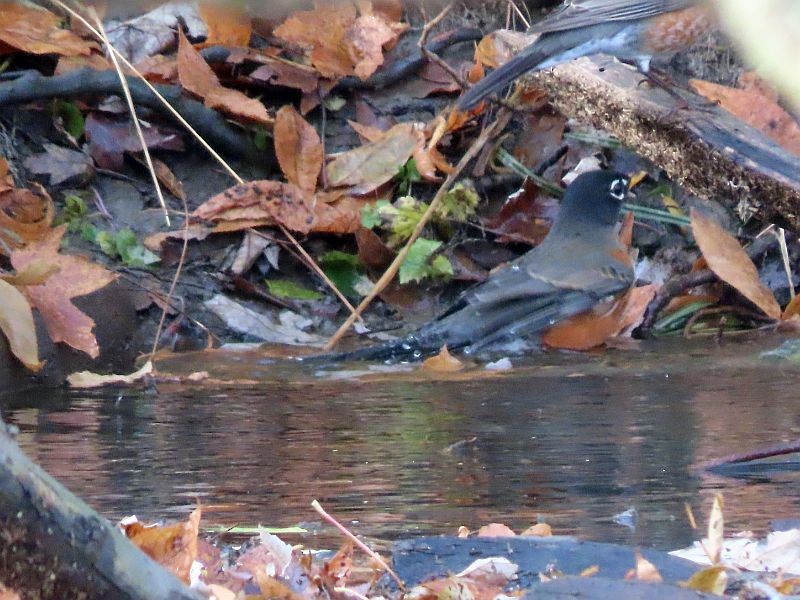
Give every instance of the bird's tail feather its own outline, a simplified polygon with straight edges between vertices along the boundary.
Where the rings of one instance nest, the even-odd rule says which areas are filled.
[[[525,49],[472,86],[458,101],[456,107],[460,110],[466,110],[495,92],[501,91],[517,78],[535,67],[547,58],[547,53],[533,44]]]

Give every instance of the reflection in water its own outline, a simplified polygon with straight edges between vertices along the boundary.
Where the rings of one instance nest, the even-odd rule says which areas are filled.
[[[294,365],[291,369],[248,357],[215,360],[218,376],[260,378],[265,382],[249,388],[163,388],[157,397],[128,392],[100,395],[74,394],[45,398],[6,398],[4,416],[21,428],[19,443],[30,456],[111,519],[134,512],[149,519],[188,512],[198,498],[205,507],[204,522],[285,525],[316,519],[308,504],[315,498],[344,522],[357,521],[357,532],[388,539],[419,533],[452,533],[462,524],[472,528],[497,520],[519,530],[543,518],[557,531],[592,539],[673,548],[698,537],[687,525],[683,503],[691,503],[699,518],[706,514],[712,493],[724,491],[730,528],[765,528],[770,519],[797,516],[797,473],[791,470],[748,482],[694,473],[695,466],[708,459],[798,437],[800,413],[792,391],[797,369],[758,361],[755,347],[701,348],[692,356],[683,344],[671,355],[663,344],[658,354],[609,352],[599,355],[543,355],[509,373],[485,378],[458,376],[437,380],[417,374],[344,381],[323,378]],[[613,522],[613,516],[634,506],[639,514],[635,532]],[[186,358],[180,358],[184,370],[193,370]]]

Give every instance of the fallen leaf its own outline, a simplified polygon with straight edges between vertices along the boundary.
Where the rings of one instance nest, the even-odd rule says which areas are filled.
[[[19,50],[33,54],[54,54],[64,56],[88,55],[97,48],[97,44],[82,39],[69,30],[60,27],[62,20],[59,16],[47,10],[14,2],[0,3],[0,55]]]
[[[0,191],[0,254],[8,254],[11,249],[20,247],[27,242],[33,242],[40,239],[49,233],[53,220],[55,212],[52,200],[44,188],[38,184],[33,184],[33,190],[13,188]]]
[[[365,80],[375,72],[383,63],[383,47],[395,43],[400,33],[405,30],[408,26],[392,27],[383,17],[376,15],[360,15],[348,28],[345,35],[349,56],[354,65],[354,71],[355,75]]]
[[[197,539],[201,514],[201,510],[198,506],[190,515],[186,523],[180,523],[163,527],[145,527],[138,523],[126,527],[126,535],[136,546],[174,574],[185,583],[189,583],[189,574],[191,566],[197,555]]]
[[[33,371],[37,371],[43,366],[39,360],[36,330],[30,304],[24,295],[12,284],[0,279],[0,328],[5,336],[10,350],[27,368]]]
[[[463,370],[465,365],[459,360],[451,355],[445,344],[437,355],[427,358],[422,365],[423,370],[435,372],[454,372]]]
[[[552,529],[549,524],[545,523],[538,523],[523,531],[520,536],[547,537],[552,536]]]
[[[217,45],[229,47],[245,47],[249,45],[252,29],[251,19],[242,7],[233,3],[223,3],[205,0],[198,3],[198,13],[205,23],[208,31],[205,42],[200,47],[204,47]]]
[[[59,267],[59,271],[53,274],[41,285],[23,286],[22,291],[29,301],[40,313],[52,340],[57,343],[62,342],[95,358],[99,355],[99,348],[93,332],[94,321],[72,304],[71,298],[88,294],[101,288],[117,278],[116,274],[82,257],[59,254],[60,243],[67,226],[63,225],[54,229],[45,237],[11,253],[10,258],[12,265],[17,271],[21,271],[34,261],[44,261]]]
[[[663,580],[657,568],[651,562],[644,558],[639,550],[636,550],[636,559],[635,578],[636,580],[651,583],[661,583]]]
[[[205,106],[215,110],[220,110],[233,116],[264,125],[272,125],[273,120],[268,114],[265,106],[258,100],[250,98],[240,91],[225,87],[221,85],[217,76],[195,48],[188,41],[179,27],[178,32],[179,44],[177,57],[178,77],[181,85],[189,92],[203,99]]]
[[[736,89],[701,80],[692,79],[689,84],[700,94],[712,101],[717,102],[726,110],[741,120],[755,128],[787,150],[800,156],[800,126],[795,119],[774,100],[759,91]]]
[[[275,150],[281,170],[288,181],[307,193],[313,193],[322,167],[323,157],[323,147],[317,131],[290,105],[285,105],[277,111],[273,130]]]
[[[306,233],[311,232],[315,216],[311,200],[297,187],[291,184],[268,180],[258,180],[234,186],[209,199],[193,212],[192,216],[202,219],[214,221],[231,221],[247,219],[266,219],[280,224],[292,231]]]
[[[350,192],[354,194],[366,194],[393,178],[412,155],[418,139],[413,123],[401,123],[393,127],[377,140],[339,155],[327,166],[328,181],[331,186],[350,186]]]
[[[314,93],[319,85],[319,74],[310,67],[282,60],[273,60],[267,62],[250,73],[249,77],[258,81],[263,81],[274,85],[297,89],[306,94]]]
[[[601,345],[621,330],[630,296],[630,292],[619,297],[610,299],[600,303],[591,310],[573,316],[555,325],[544,332],[541,339],[543,344],[552,348],[578,350],[587,350]]]
[[[477,537],[516,537],[516,533],[506,525],[498,523],[491,523],[491,524],[480,527],[477,533]]]
[[[153,365],[151,361],[147,361],[141,368],[127,375],[112,374],[108,375],[99,374],[88,371],[75,372],[67,376],[67,382],[71,387],[79,389],[87,389],[101,387],[107,385],[130,384],[138,381],[153,373]]]
[[[91,112],[87,117],[85,123],[85,134],[89,142],[89,152],[98,167],[114,170],[121,170],[124,163],[124,152],[134,153],[143,151],[137,134],[127,117],[122,120],[96,112]],[[142,132],[145,142],[149,149],[159,149],[181,151],[185,148],[181,136],[175,131],[168,128],[142,123]]]
[[[704,544],[704,548],[712,565],[719,564],[724,543],[724,527],[723,500],[721,494],[717,493],[714,498],[711,512],[709,516],[707,539]]]
[[[781,316],[781,310],[770,289],[761,282],[756,267],[735,238],[714,221],[693,208],[691,212],[692,231],[699,247],[709,267],[720,279],[734,288],[772,319],[779,320]]]
[[[681,586],[698,591],[721,596],[724,594],[728,579],[727,572],[727,568],[723,566],[712,566],[697,572],[691,576],[689,580],[681,583]]]
[[[91,159],[85,153],[49,143],[43,143],[44,152],[31,155],[24,160],[25,167],[33,173],[40,175],[46,175],[50,186],[56,186],[63,184],[75,187],[83,187],[95,176],[95,169]]]
[[[493,68],[500,66],[514,56],[523,48],[529,45],[532,40],[530,35],[516,31],[506,30],[497,30],[485,36],[481,39],[476,48],[475,55],[476,63]]]

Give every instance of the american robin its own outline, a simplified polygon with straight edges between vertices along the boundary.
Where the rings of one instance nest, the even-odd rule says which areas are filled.
[[[538,341],[566,323],[572,317],[590,311],[605,299],[618,295],[630,289],[634,280],[632,261],[620,242],[615,226],[630,182],[625,175],[610,171],[593,171],[582,174],[568,187],[554,224],[541,244],[493,274],[484,282],[465,292],[446,312],[408,336],[385,344],[330,356],[334,359],[365,359],[416,358],[438,351],[443,345],[469,353],[521,337]]]
[[[531,70],[548,68],[579,57],[600,53],[612,55],[622,60],[633,62],[643,74],[648,75],[651,60],[654,56],[674,53],[690,45],[714,23],[714,15],[707,1],[699,0],[571,0],[556,12],[530,28],[529,32],[540,34],[538,38],[519,53],[473,86],[458,100],[457,109],[466,109],[493,93],[501,90],[521,75]]]

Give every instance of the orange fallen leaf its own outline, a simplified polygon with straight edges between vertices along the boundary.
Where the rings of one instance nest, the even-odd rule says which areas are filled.
[[[188,41],[179,27],[178,32],[179,45],[177,59],[178,77],[181,84],[186,90],[203,99],[205,105],[211,109],[220,110],[234,116],[265,125],[271,125],[273,120],[268,114],[266,108],[260,101],[248,97],[240,91],[224,87],[220,83],[218,77],[198,52]]]
[[[197,555],[197,540],[201,515],[201,510],[198,506],[190,515],[186,523],[180,523],[163,527],[144,527],[139,523],[135,523],[126,527],[125,532],[128,538],[144,552],[163,566],[171,571],[185,583],[189,583],[189,574],[190,568]]]
[[[322,166],[323,158],[323,147],[317,131],[290,105],[285,105],[279,109],[276,114],[273,132],[275,149],[279,164],[287,180],[305,192],[311,194],[315,189]]]
[[[639,550],[636,550],[636,566],[634,574],[636,580],[652,583],[661,583],[663,580],[657,568],[651,562],[644,558]]]
[[[755,128],[787,150],[800,156],[800,124],[772,98],[752,89],[745,90],[727,87],[701,80],[691,79],[690,84],[697,92],[710,100],[717,102],[730,113]]]
[[[538,523],[523,531],[520,536],[547,537],[552,536],[552,529],[550,525],[546,523]]]
[[[258,219],[270,220],[274,223],[279,223],[292,231],[307,233],[311,231],[314,220],[314,212],[310,201],[302,190],[291,184],[268,180],[257,180],[234,186],[209,199],[193,212],[192,216],[206,220],[219,221],[251,220]]]
[[[464,364],[459,360],[451,355],[446,345],[441,348],[440,352],[436,355],[426,359],[421,366],[423,370],[435,372],[456,372],[464,369]]]
[[[207,38],[201,47],[219,45],[229,47],[245,47],[249,45],[252,29],[251,19],[243,8],[233,3],[223,3],[205,0],[198,3],[198,12],[205,23],[208,30]]]
[[[498,523],[491,523],[491,524],[480,527],[477,533],[477,537],[516,537],[516,533],[506,525]]]
[[[55,212],[53,202],[46,190],[38,184],[34,184],[31,190],[27,189],[13,188],[0,189],[0,254],[5,254],[7,249],[19,247],[25,243],[35,241],[46,235],[50,230]]]
[[[61,18],[48,10],[13,2],[2,2],[0,6],[0,55],[19,50],[33,54],[54,54],[62,56],[88,55],[98,46],[94,43],[84,40],[68,30],[60,28]]]
[[[79,256],[64,255],[59,253],[60,243],[67,226],[63,225],[52,230],[42,239],[29,244],[23,249],[14,250],[10,256],[11,263],[18,272],[23,270],[31,263],[41,261],[57,266],[59,270],[51,275],[43,284],[24,286],[21,290],[31,304],[39,310],[50,337],[55,342],[62,342],[95,358],[100,354],[96,338],[92,332],[94,321],[70,302],[72,298],[85,295],[98,290],[117,278],[117,275],[99,265]]]
[[[384,62],[383,48],[395,43],[400,33],[408,28],[399,24],[391,24],[379,15],[360,15],[346,31],[346,41],[349,55],[354,65],[354,74],[362,79],[366,79],[376,71]]]
[[[700,249],[709,267],[720,279],[734,288],[769,317],[776,320],[781,318],[781,310],[772,292],[760,280],[756,267],[735,238],[710,218],[693,208],[691,212],[692,231]]]

